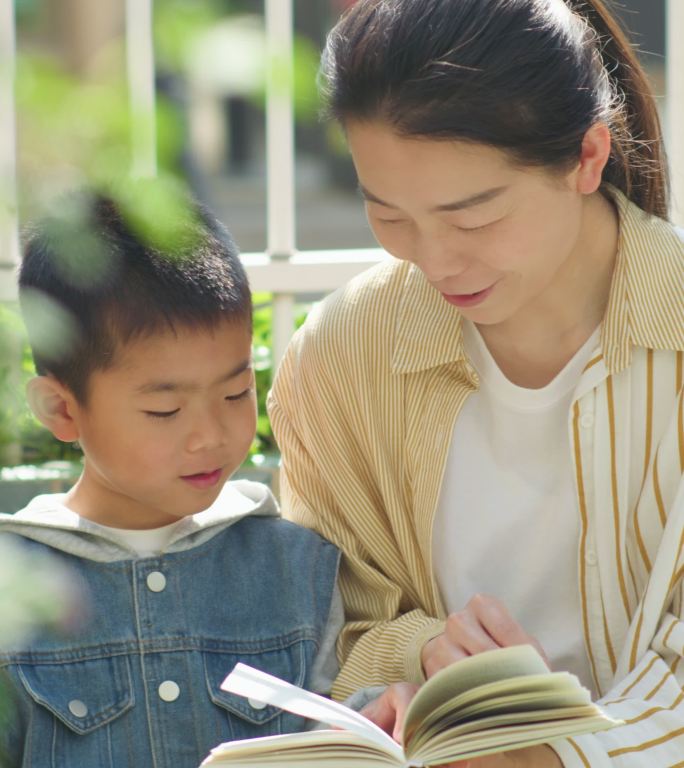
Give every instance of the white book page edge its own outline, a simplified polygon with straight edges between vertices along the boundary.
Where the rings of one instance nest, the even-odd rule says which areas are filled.
[[[223,690],[274,706],[304,717],[357,733],[395,756],[399,762],[404,763],[405,759],[402,747],[381,729],[365,717],[343,705],[306,690],[239,662],[219,687]]]

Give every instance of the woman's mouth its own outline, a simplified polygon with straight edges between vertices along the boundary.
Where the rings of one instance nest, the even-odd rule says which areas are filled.
[[[496,284],[494,284],[487,288],[470,294],[448,294],[442,293],[445,300],[449,303],[460,308],[469,308],[479,305],[487,299],[494,289]]]

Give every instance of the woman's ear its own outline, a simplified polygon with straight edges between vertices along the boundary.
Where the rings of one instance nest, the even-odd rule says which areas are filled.
[[[59,440],[65,442],[75,442],[79,436],[78,422],[76,418],[78,411],[78,404],[72,393],[52,376],[36,376],[28,382],[26,392],[29,405],[37,419]]]
[[[609,128],[605,123],[599,122],[591,126],[583,138],[579,165],[576,178],[577,191],[583,194],[592,194],[598,190],[602,182],[602,175],[610,157],[612,139]]]

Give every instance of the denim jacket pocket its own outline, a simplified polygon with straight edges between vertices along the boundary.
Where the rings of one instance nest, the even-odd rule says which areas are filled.
[[[115,720],[133,707],[134,697],[128,657],[123,656],[53,663],[20,664],[18,670],[20,678],[27,692],[36,703],[47,710],[73,733],[84,736]]]
[[[299,641],[284,649],[250,654],[246,653],[204,652],[204,660],[206,681],[209,695],[214,704],[226,711],[230,717],[232,738],[248,738],[259,735],[274,734],[302,730],[306,721],[302,718],[275,707],[221,690],[220,685],[237,663],[242,662],[276,676],[295,685],[301,686],[306,680],[306,668],[304,643]]]

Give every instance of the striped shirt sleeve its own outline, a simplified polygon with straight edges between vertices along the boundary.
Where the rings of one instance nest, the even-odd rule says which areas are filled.
[[[393,548],[392,537],[382,530],[382,521],[368,484],[358,477],[361,465],[348,459],[359,454],[351,430],[337,432],[328,439],[306,440],[307,424],[318,423],[321,429],[331,426],[330,410],[335,408],[329,397],[325,398],[326,417],[318,420],[310,413],[316,404],[308,398],[305,407],[299,399],[306,394],[292,368],[292,360],[298,354],[296,338],[283,362],[269,399],[269,413],[283,456],[280,478],[280,493],[284,514],[288,519],[313,529],[336,544],[343,552],[339,578],[345,609],[346,623],[338,641],[338,657],[342,659],[341,670],[332,691],[334,698],[343,700],[361,687],[401,680],[420,682],[424,680],[420,658],[421,649],[425,642],[443,631],[443,622],[418,607],[405,612],[404,605],[416,599],[407,595],[402,583],[409,579],[393,578],[371,562],[363,545],[364,538],[376,541],[386,536],[388,552]],[[324,475],[331,470],[338,477],[347,477],[347,483],[335,483],[335,493]],[[326,460],[314,456],[308,447],[326,445]],[[317,387],[324,387],[322,370],[315,377],[309,368],[306,379],[317,379]],[[351,507],[356,512],[352,517],[345,513]],[[299,418],[305,410],[309,414],[307,419]],[[349,497],[344,499],[335,496],[343,492]],[[398,551],[394,559],[399,564],[401,557]]]

